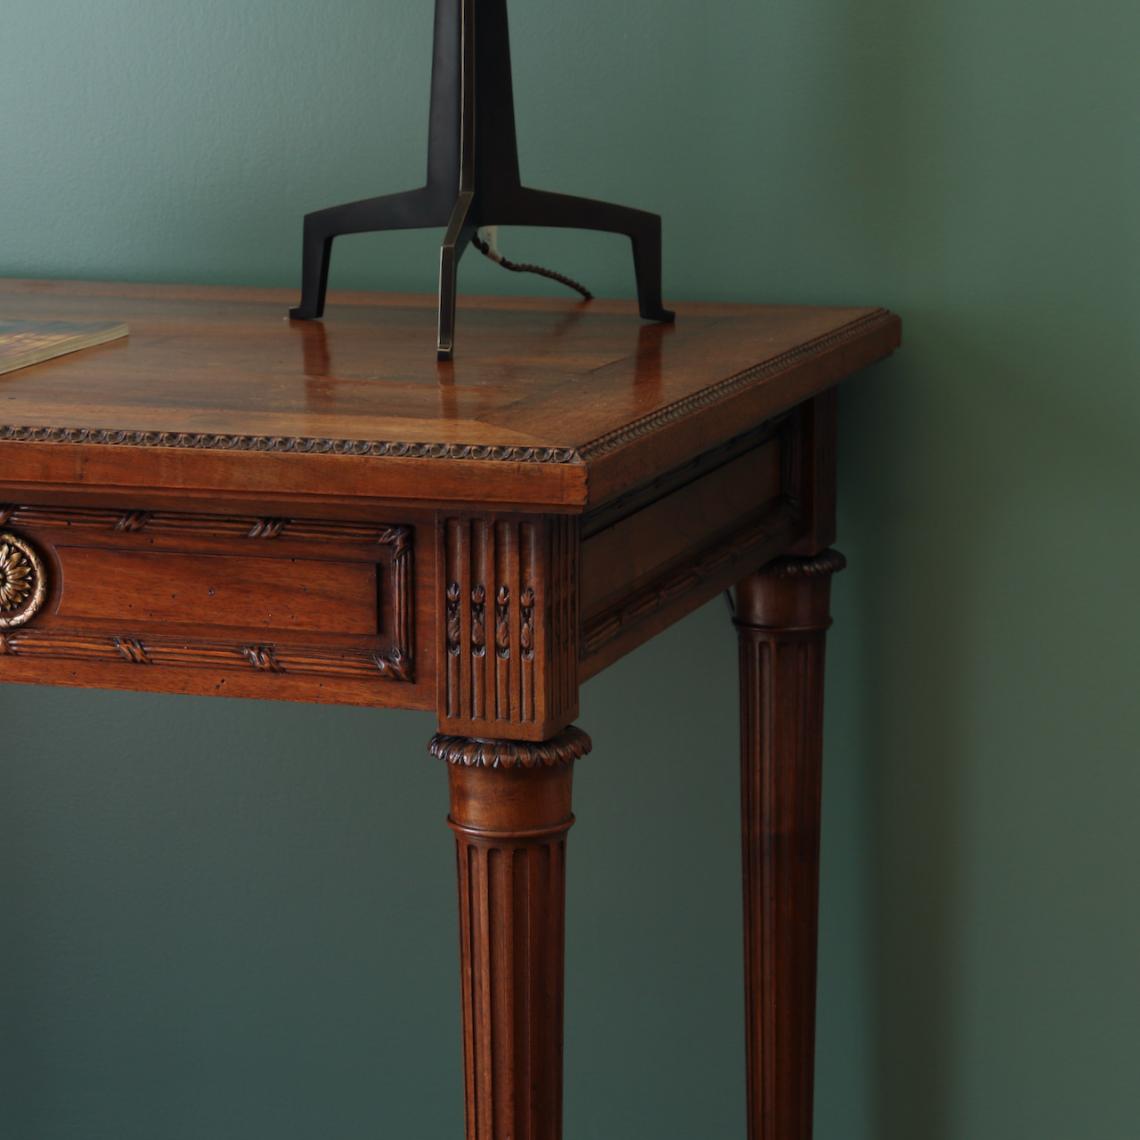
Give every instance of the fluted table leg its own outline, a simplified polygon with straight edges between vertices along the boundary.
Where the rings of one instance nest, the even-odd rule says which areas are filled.
[[[816,987],[824,657],[831,575],[846,564],[838,552],[828,551],[816,557],[778,559],[738,584],[736,617],[740,650],[742,805],[745,923],[746,1013],[749,1140],[810,1140],[812,1129]]]
[[[460,737],[436,736],[431,751],[450,764],[450,824],[456,835],[459,891],[467,1140],[560,1140],[562,1133],[562,1082],[565,860],[566,835],[573,822],[571,792],[573,761],[590,750],[589,737],[572,727],[550,741],[538,744],[478,741]]]

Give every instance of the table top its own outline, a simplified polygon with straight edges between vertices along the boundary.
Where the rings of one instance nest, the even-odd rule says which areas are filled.
[[[791,408],[893,350],[900,340],[899,319],[884,309],[680,304],[676,326],[644,324],[627,302],[471,299],[460,308],[461,354],[452,364],[434,357],[435,298],[399,295],[333,294],[323,322],[290,322],[285,315],[293,293],[279,290],[0,280],[0,310],[7,319],[125,320],[131,337],[0,377],[0,470],[3,482],[62,486],[86,480],[107,486],[163,488],[184,493],[234,495],[262,485],[293,494],[429,504],[460,503],[574,512],[606,501]]]

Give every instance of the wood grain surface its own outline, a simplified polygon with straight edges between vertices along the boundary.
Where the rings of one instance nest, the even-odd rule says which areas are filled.
[[[598,504],[636,482],[644,482],[813,395],[892,350],[900,338],[897,318],[882,309],[681,304],[676,326],[643,324],[628,303],[489,299],[467,303],[460,316],[465,354],[458,362],[441,364],[433,358],[434,299],[359,294],[334,297],[324,322],[289,322],[287,292],[200,287],[0,281],[0,309],[8,319],[124,320],[132,330],[128,339],[10,374],[0,381],[0,469],[5,477],[46,486],[74,483],[77,469],[92,483],[203,494],[266,490],[439,504],[528,505],[556,509]]]

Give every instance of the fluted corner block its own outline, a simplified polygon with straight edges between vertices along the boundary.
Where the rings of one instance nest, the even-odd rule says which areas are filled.
[[[438,586],[440,679],[437,688],[439,726],[443,732],[478,739],[509,738],[539,743],[552,737],[577,717],[579,652],[578,577],[579,534],[577,520],[568,516],[456,515],[441,520],[438,537],[441,578]]]

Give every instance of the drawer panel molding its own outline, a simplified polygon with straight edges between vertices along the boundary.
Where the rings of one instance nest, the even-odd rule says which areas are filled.
[[[0,656],[122,662],[134,665],[237,669],[250,669],[267,673],[296,673],[328,677],[373,678],[405,682],[413,680],[411,656],[397,648],[383,654],[349,650],[333,651],[316,647],[250,644],[165,637],[135,637],[25,629],[0,631]]]
[[[0,659],[84,661],[109,665],[254,672],[361,681],[414,682],[414,528],[408,525],[250,515],[201,514],[94,507],[0,505],[0,556],[12,564],[11,620],[0,621]]]
[[[397,554],[410,548],[412,535],[409,527],[396,525],[254,516],[238,516],[157,511],[0,505],[0,527],[77,529],[114,534],[155,533],[175,536],[229,539],[271,539],[287,538],[291,540],[375,543],[392,546]]]

